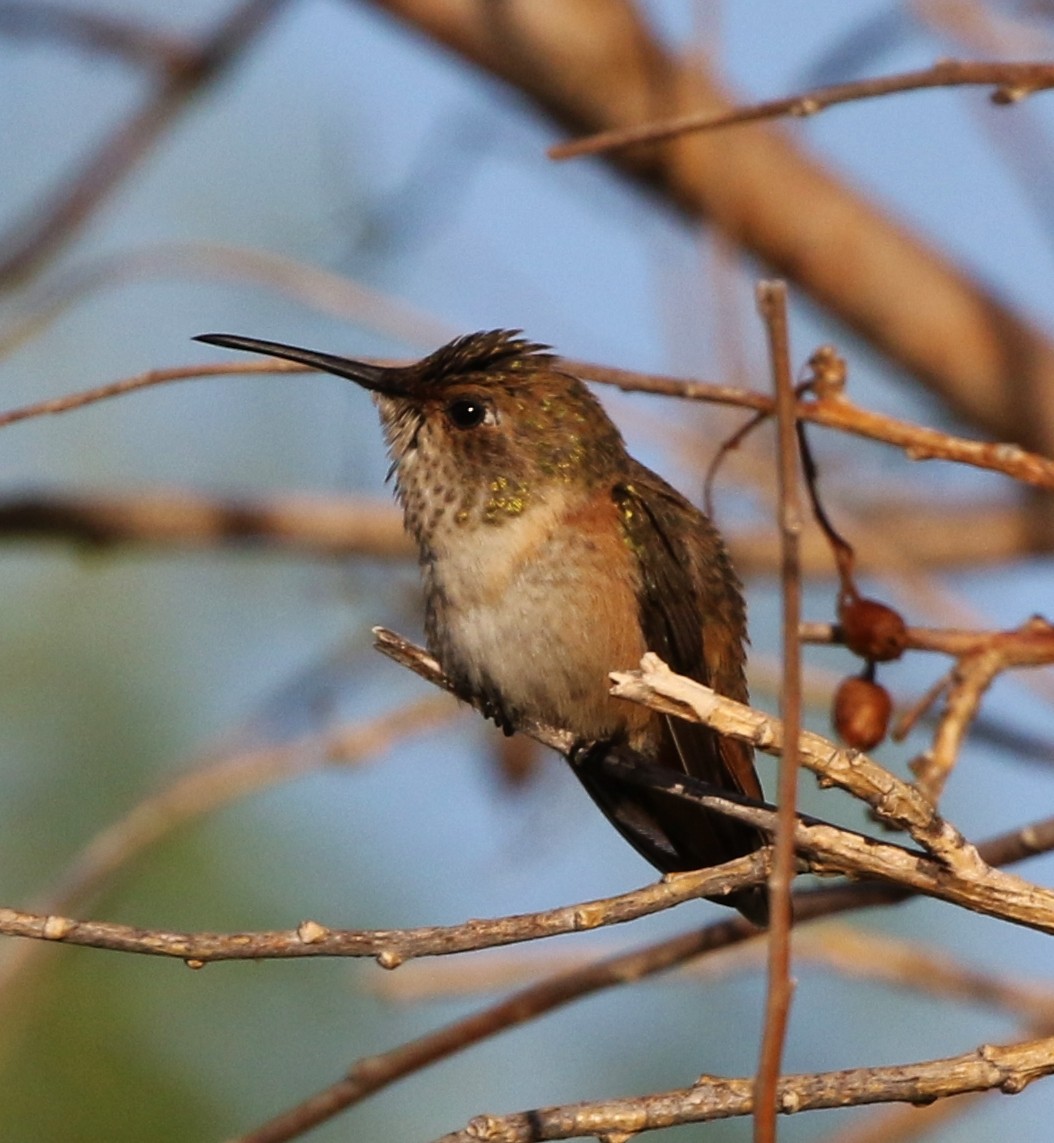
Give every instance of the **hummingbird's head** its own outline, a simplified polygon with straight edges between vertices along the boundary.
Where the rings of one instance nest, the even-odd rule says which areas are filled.
[[[294,361],[355,381],[373,394],[381,416],[399,496],[416,531],[427,530],[448,514],[457,522],[497,523],[521,513],[555,487],[581,486],[588,488],[618,465],[626,455],[619,431],[581,380],[559,369],[558,359],[544,347],[521,338],[518,331],[494,330],[460,336],[414,364],[399,366],[380,366],[272,342],[227,335],[203,335],[196,340],[231,348],[244,349]]]

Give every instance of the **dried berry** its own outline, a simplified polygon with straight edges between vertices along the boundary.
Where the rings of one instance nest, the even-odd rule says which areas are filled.
[[[857,655],[871,662],[888,661],[898,659],[905,649],[907,641],[907,628],[899,612],[876,600],[852,596],[839,601],[839,620],[843,639],[846,646]]]
[[[858,750],[867,751],[879,744],[885,737],[892,710],[892,700],[885,688],[872,680],[861,677],[848,677],[839,684],[834,697],[832,712],[832,723],[837,733],[845,744]]]

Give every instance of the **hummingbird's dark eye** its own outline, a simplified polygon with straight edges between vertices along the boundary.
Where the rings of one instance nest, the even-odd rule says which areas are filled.
[[[451,401],[447,407],[447,413],[451,420],[457,427],[465,429],[474,428],[485,423],[494,423],[494,416],[492,410],[483,400],[470,397],[459,397]]]

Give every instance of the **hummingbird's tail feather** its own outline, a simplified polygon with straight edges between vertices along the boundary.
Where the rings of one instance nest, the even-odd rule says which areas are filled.
[[[645,758],[624,743],[590,743],[571,756],[572,767],[594,801],[619,832],[647,860],[663,873],[709,868],[756,851],[768,842],[762,831],[673,793],[647,784],[645,771],[684,773]],[[766,927],[769,915],[767,887],[761,884],[712,899],[735,908],[756,926]],[[745,796],[726,781],[709,782],[716,792],[736,798]],[[632,780],[631,771],[641,771],[640,780]],[[610,760],[618,765],[605,765]]]
[[[759,928],[763,929],[768,927],[770,916],[768,888],[764,884],[732,893],[723,898],[719,899],[720,903],[729,905],[739,911],[746,919]]]

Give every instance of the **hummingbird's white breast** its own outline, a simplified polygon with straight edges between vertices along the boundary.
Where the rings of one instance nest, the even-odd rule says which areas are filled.
[[[648,718],[647,712],[609,696],[609,671],[636,667],[644,649],[639,624],[634,565],[611,507],[610,514],[596,511],[563,485],[543,499],[535,498],[523,512],[496,525],[475,522],[470,528],[454,524],[436,529],[429,539],[430,556],[425,566],[429,642],[445,670],[476,693],[487,695],[514,720],[518,714],[574,731],[581,738],[606,738]]]

